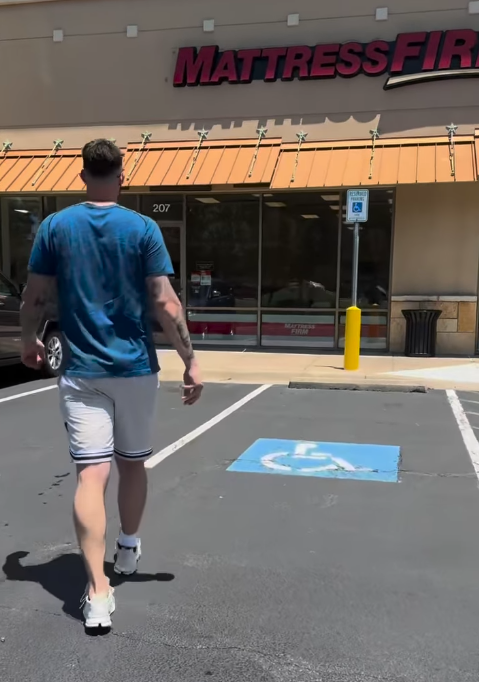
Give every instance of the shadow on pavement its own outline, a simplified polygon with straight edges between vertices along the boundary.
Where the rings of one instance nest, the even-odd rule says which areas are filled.
[[[7,580],[12,581],[26,581],[38,583],[48,592],[63,603],[63,612],[74,619],[81,620],[80,601],[85,589],[87,578],[81,554],[73,553],[63,554],[43,564],[23,565],[19,562],[30,554],[25,551],[19,551],[8,555],[2,568]],[[113,562],[105,562],[105,570],[113,588],[126,582],[140,583],[153,581],[166,582],[174,580],[175,575],[168,573],[159,573],[155,574],[139,573],[129,576],[118,575],[113,571]]]
[[[0,367],[0,389],[7,388],[28,383],[42,379],[41,373],[28,368],[20,363],[16,365]]]

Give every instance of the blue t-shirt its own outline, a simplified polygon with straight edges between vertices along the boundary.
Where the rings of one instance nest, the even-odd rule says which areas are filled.
[[[101,206],[82,202],[50,216],[43,221],[37,233],[30,258],[29,269],[32,273],[57,277],[59,324],[68,344],[63,373],[69,376],[88,378],[107,376],[131,377],[155,373],[159,370],[150,321],[146,277],[154,275],[172,275],[173,269],[160,229],[152,219],[117,205]]]

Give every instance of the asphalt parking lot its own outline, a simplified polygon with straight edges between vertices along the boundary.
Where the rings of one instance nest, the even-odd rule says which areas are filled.
[[[176,384],[162,386],[155,439],[156,463],[150,470],[150,498],[142,533],[144,553],[137,576],[116,582],[117,606],[112,633],[103,637],[87,637],[80,623],[79,600],[86,583],[69,516],[75,479],[57,406],[58,394],[52,382],[35,382],[0,389],[0,545],[3,570],[0,574],[0,678],[12,682],[84,682],[88,680],[127,682],[197,682],[208,679],[220,682],[476,682],[479,668],[478,624],[479,618],[479,483],[446,393],[416,394],[293,390],[283,387],[210,385],[198,406],[183,409]],[[113,479],[108,496],[110,556],[107,565],[109,572],[117,525]],[[32,391],[38,392],[10,400],[4,399]],[[185,436],[203,431],[185,444]]]

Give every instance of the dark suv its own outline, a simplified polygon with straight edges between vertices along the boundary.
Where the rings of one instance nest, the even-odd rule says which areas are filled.
[[[17,287],[0,272],[0,366],[11,365],[20,363],[21,345],[20,308],[21,294]],[[46,353],[46,362],[42,370],[44,375],[48,377],[58,376],[64,353],[64,340],[55,320],[54,305],[48,312],[48,318],[43,321],[39,330],[38,335],[45,345]]]

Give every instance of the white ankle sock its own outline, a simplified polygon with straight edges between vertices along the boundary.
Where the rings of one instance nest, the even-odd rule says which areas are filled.
[[[118,542],[122,547],[129,548],[135,548],[138,543],[137,537],[134,535],[127,535],[120,531]]]

